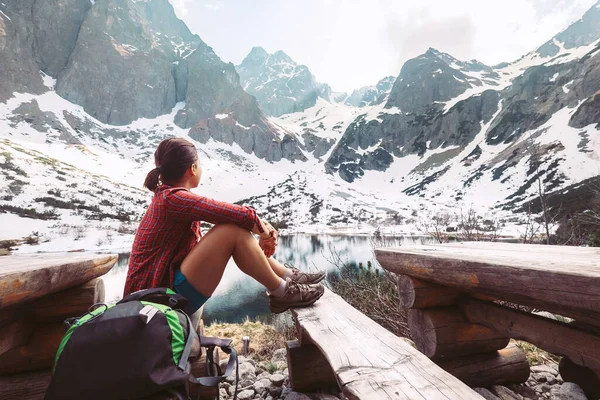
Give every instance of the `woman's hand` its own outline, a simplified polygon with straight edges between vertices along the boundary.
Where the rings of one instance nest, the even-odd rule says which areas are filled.
[[[272,226],[272,225],[265,221],[261,221],[265,230],[260,236],[259,245],[267,258],[271,257],[274,253],[276,249],[278,242],[278,232]]]

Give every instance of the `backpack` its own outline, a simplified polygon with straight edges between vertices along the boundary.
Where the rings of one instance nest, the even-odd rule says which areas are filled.
[[[82,317],[65,320],[67,331],[59,346],[55,359],[53,375],[44,400],[84,399],[89,400],[135,399],[174,398],[182,400],[189,399],[191,385],[216,386],[235,370],[237,376],[237,355],[229,339],[198,337],[189,316],[183,312],[188,300],[169,289],[159,288],[138,291],[127,296],[114,305],[96,304]],[[195,378],[190,373],[191,367],[190,358],[200,357],[201,347],[207,347],[207,370],[212,371],[209,364],[213,364],[213,349],[218,347],[230,356],[224,375]]]

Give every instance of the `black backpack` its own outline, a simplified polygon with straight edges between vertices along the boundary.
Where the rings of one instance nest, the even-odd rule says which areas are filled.
[[[183,312],[188,300],[169,289],[157,288],[132,293],[113,306],[102,304],[94,305],[86,315],[65,321],[68,329],[57,351],[52,378],[44,400],[62,400],[75,399],[98,400],[145,399],[162,398],[166,395],[183,400],[189,399],[191,385],[216,386],[237,368],[237,355],[229,339],[198,337],[189,317]],[[224,375],[196,378],[191,375],[190,357],[194,347],[196,353],[201,353],[201,347],[207,348],[207,370],[212,371],[213,351],[216,346],[230,356]]]

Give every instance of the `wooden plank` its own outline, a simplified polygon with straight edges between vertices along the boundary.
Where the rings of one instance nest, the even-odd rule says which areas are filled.
[[[80,316],[87,312],[91,305],[98,303],[103,303],[105,299],[105,286],[102,278],[96,278],[81,285],[58,292],[41,298],[26,306],[30,311],[32,316],[38,321],[63,321],[67,318],[76,316]]]
[[[37,328],[30,340],[27,344],[14,348],[0,356],[0,375],[10,374],[37,370],[51,368],[59,345],[65,333],[62,323],[52,323]]]
[[[33,300],[61,290],[82,284],[107,273],[117,261],[118,255],[100,255],[92,253],[77,254],[54,256],[45,255],[23,256],[9,256],[2,259],[3,263],[0,267],[0,309],[20,303]]]
[[[526,341],[554,354],[567,357],[577,364],[596,370],[600,370],[600,337],[588,332],[558,321],[491,303],[472,299],[462,302],[460,306],[469,321],[486,326],[500,333],[509,337]]]
[[[432,307],[453,305],[461,294],[459,290],[449,287],[436,284],[411,277],[407,275],[400,275],[398,278],[399,302],[400,307],[405,309],[418,308],[428,308]]]
[[[311,307],[292,310],[296,323],[304,330],[304,336],[317,346],[326,358],[337,377],[339,385],[345,395],[351,399],[400,399],[404,400],[423,399],[435,400],[442,399],[481,400],[480,396],[456,378],[446,372],[413,347],[405,340],[394,335],[352,307],[337,295],[326,289],[324,296]]]
[[[526,382],[530,374],[530,369],[529,364],[525,355],[516,345],[512,344],[505,348],[491,353],[486,353],[451,359],[436,360],[437,364],[469,386],[474,387],[489,387],[493,385],[499,385],[516,384]]]
[[[22,318],[3,326],[0,330],[0,356],[12,349],[23,345],[28,342],[33,331],[34,326],[30,318]]]
[[[510,338],[482,325],[470,323],[455,306],[424,309],[410,309],[408,321],[412,338],[418,350],[430,358],[450,358],[494,351],[504,348],[508,345]]]
[[[38,400],[43,400],[47,389],[51,379],[51,370],[47,369],[47,370],[38,371],[4,376],[0,376],[0,399]]]
[[[338,386],[336,378],[327,360],[316,346],[311,343],[300,344],[300,340],[286,341],[286,343],[289,377],[291,385],[294,391],[301,392],[313,392],[319,389],[325,389]]]
[[[380,264],[389,271],[406,275],[462,290],[486,295],[512,302],[532,306],[574,318],[597,326],[600,322],[600,249],[592,248],[496,243],[469,242],[424,246],[408,246],[391,249],[376,249],[375,253]]]

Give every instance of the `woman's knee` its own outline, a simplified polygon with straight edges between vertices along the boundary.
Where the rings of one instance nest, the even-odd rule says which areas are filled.
[[[236,237],[246,232],[250,233],[245,229],[238,226],[234,224],[228,223],[219,223],[221,224],[216,224],[208,231],[206,235],[213,234],[221,234],[221,235],[225,234],[231,237],[233,236]]]

